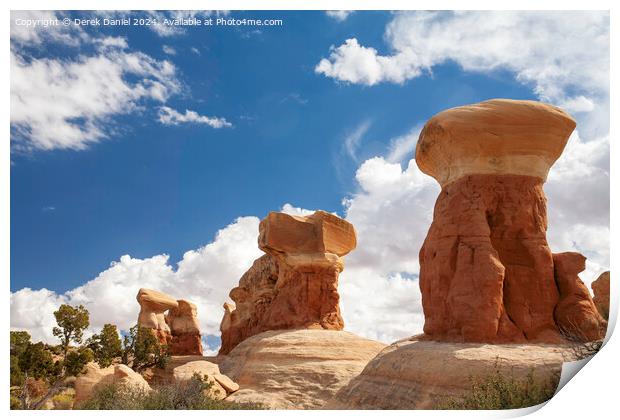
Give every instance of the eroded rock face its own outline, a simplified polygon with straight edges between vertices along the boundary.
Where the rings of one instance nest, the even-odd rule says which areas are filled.
[[[606,271],[599,276],[592,284],[592,288],[594,293],[594,297],[593,300],[599,312],[604,319],[608,320],[609,316],[610,294],[610,272]]]
[[[558,326],[564,335],[577,341],[591,341],[604,338],[607,326],[607,322],[601,317],[587,288],[577,275],[584,270],[586,258],[580,254],[572,251],[553,255],[556,282],[560,293],[560,300],[555,309],[555,319]]]
[[[443,186],[434,208],[434,218],[420,253],[420,283],[425,319],[424,333],[437,340],[495,343],[512,342],[535,342],[558,343],[564,341],[555,319],[566,319],[567,310],[561,309],[555,314],[560,299],[553,256],[546,240],[547,214],[543,184],[550,167],[560,155],[575,125],[572,118],[556,107],[532,101],[493,100],[478,104],[451,109],[440,113],[429,120],[422,131],[416,149],[416,161],[421,170],[436,179]],[[600,329],[592,323],[583,336],[595,337]],[[582,309],[588,307],[587,296],[571,294],[573,300],[583,302]],[[558,280],[575,287],[576,272],[572,280]]]
[[[178,306],[169,310],[166,320],[171,332],[171,353],[175,355],[202,355],[203,350],[202,345],[196,305],[185,300],[177,300]]]
[[[138,293],[137,298],[140,308],[138,319],[138,326],[152,329],[154,333],[162,344],[169,344],[172,338],[170,329],[165,318],[165,312],[172,309],[176,309],[178,305],[177,301],[164,293],[149,289],[141,288]]]
[[[282,409],[305,409],[320,408],[342,387],[362,371],[367,363],[384,348],[385,344],[357,336],[349,332],[317,329],[311,330],[272,331],[264,332],[248,338],[233,349],[222,361],[219,366],[221,371],[237,383],[240,389],[226,400],[241,403],[260,403],[267,408]]]
[[[356,246],[355,230],[351,224],[329,213],[318,211],[311,215],[304,217],[272,212],[260,223],[259,248],[268,253],[255,261],[251,268],[240,279],[239,285],[229,293],[235,304],[224,304],[225,313],[221,323],[222,343],[219,354],[226,354],[240,342],[251,336],[264,331],[299,328],[310,328],[334,330],[341,330],[344,325],[339,308],[338,277],[344,266],[342,258]]]

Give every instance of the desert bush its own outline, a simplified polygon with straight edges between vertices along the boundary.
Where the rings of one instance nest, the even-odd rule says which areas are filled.
[[[52,399],[53,407],[56,410],[69,410],[72,408],[74,399],[75,397],[74,393],[69,392],[65,392],[60,394],[55,395]]]
[[[135,388],[131,388],[115,383],[107,384],[97,388],[91,398],[78,408],[87,410],[213,410],[256,409],[263,408],[256,404],[239,404],[213,399],[208,395],[211,385],[205,378],[195,375],[190,380],[175,384],[162,385],[149,392]]]
[[[448,398],[440,400],[436,405],[435,409],[446,409],[461,410],[466,409],[473,410],[484,409],[491,410],[525,408],[537,405],[547,401],[554,395],[559,379],[559,372],[547,374],[545,378],[536,380],[533,368],[528,373],[524,379],[517,380],[513,372],[502,372],[497,364],[493,372],[483,377],[470,378],[471,386],[469,392],[460,398]]]

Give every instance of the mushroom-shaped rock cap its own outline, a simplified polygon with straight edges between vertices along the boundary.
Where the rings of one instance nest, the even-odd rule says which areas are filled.
[[[494,99],[485,102],[448,109],[432,117],[425,125],[420,135],[416,149],[416,162],[421,171],[433,177],[443,186],[463,176],[473,174],[508,174],[534,176],[546,180],[549,169],[561,154],[569,137],[576,125],[572,117],[557,107],[534,101],[499,99]]]
[[[161,292],[145,288],[141,288],[138,293],[137,300],[141,306],[145,306],[154,311],[165,311],[170,309],[174,309],[178,307],[178,302],[171,297]]]
[[[320,210],[308,216],[295,216],[278,212],[272,212],[260,222],[258,243],[261,250],[271,254],[300,254],[329,253],[344,256],[356,247],[356,233],[352,224],[332,214]]]

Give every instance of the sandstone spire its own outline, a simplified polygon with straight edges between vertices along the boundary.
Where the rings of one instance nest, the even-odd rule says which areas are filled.
[[[264,331],[299,328],[315,328],[341,331],[344,325],[339,308],[338,277],[344,266],[342,257],[356,247],[356,235],[352,225],[339,217],[323,211],[318,211],[309,216],[296,216],[273,212],[260,222],[259,246],[266,254],[255,261],[251,268],[240,279],[239,286],[232,289],[229,295],[236,305],[225,304],[225,313],[221,323],[222,341],[221,354],[225,354],[246,338]]]
[[[558,108],[538,102],[495,99],[477,104],[449,109],[431,118],[422,130],[416,149],[416,162],[423,172],[435,178],[443,187],[435,205],[433,222],[420,252],[420,283],[425,319],[424,332],[435,339],[480,342],[559,342],[563,340],[557,325],[570,322],[564,318],[568,312],[580,319],[580,325],[589,328],[584,337],[601,337],[600,319],[593,314],[590,302],[584,297],[572,297],[581,304],[569,311],[556,310],[562,290],[556,281],[575,286],[579,270],[558,279],[554,272],[554,259],[546,239],[547,217],[543,184],[550,168],[561,154],[576,123],[570,116]]]

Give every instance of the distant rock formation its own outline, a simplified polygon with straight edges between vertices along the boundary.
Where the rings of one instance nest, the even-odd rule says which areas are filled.
[[[177,300],[163,293],[149,289],[141,288],[138,293],[137,298],[140,308],[138,319],[139,326],[151,329],[161,344],[169,345],[170,355],[202,355],[202,346],[196,306],[185,300]]]
[[[225,400],[234,402],[243,403],[255,402],[273,409],[307,409],[320,408],[335,395],[337,391],[363,370],[365,365],[384,348],[385,344],[360,337],[348,332],[318,329],[301,329],[297,330],[275,331],[264,332],[250,337],[237,346],[220,362],[219,367],[222,372],[237,382],[240,389]]]
[[[608,320],[609,316],[610,296],[610,272],[606,271],[599,276],[592,284],[592,288],[594,293],[594,297],[593,300],[599,312],[604,319]]]
[[[260,222],[258,245],[267,254],[255,260],[252,266],[240,279],[239,286],[231,290],[230,297],[236,304],[225,304],[225,313],[220,326],[222,342],[219,354],[226,354],[246,338],[264,331],[300,328],[312,328],[334,330],[341,330],[344,325],[339,308],[338,277],[344,266],[342,257],[356,247],[356,234],[352,225],[339,217],[323,211],[318,211],[308,216],[296,216],[273,212]]]
[[[359,410],[376,409],[392,410],[415,409],[435,409],[450,400],[454,400],[471,393],[472,380],[481,380],[493,374],[498,369],[506,378],[513,378],[519,382],[527,380],[528,375],[532,375],[536,384],[550,384],[556,387],[559,380],[563,362],[574,359],[566,347],[546,344],[510,344],[450,343],[425,340],[420,337],[413,337],[396,342],[385,348],[373,359],[368,363],[362,372],[339,390],[332,399],[325,404],[324,409],[355,409]]]
[[[177,301],[164,293],[149,289],[141,288],[138,293],[137,300],[140,305],[140,310],[138,318],[138,326],[152,329],[154,333],[162,344],[169,344],[172,338],[170,329],[165,319],[165,312],[172,309],[176,309],[178,305]]]
[[[556,282],[576,288],[576,275],[558,279],[554,273],[554,260],[546,239],[547,215],[543,184],[552,165],[560,156],[576,123],[568,114],[553,106],[531,101],[497,100],[446,110],[432,117],[423,128],[416,149],[416,161],[420,169],[437,180],[443,187],[434,208],[434,219],[419,255],[420,267],[420,283],[425,320],[424,333],[437,340],[493,343],[514,342],[535,342],[558,343],[564,340],[556,323],[564,324],[570,314],[571,319],[589,320],[579,324],[588,330],[579,332],[583,337],[598,338],[603,327],[595,322],[587,299],[583,294],[561,297],[583,303],[569,310],[561,309],[555,312],[561,293]]]
[[[177,300],[178,306],[169,310],[166,320],[170,328],[172,337],[170,344],[171,348],[171,354],[176,355],[202,355],[203,351],[200,332],[200,328],[197,316],[197,310],[196,305],[185,300]]]

